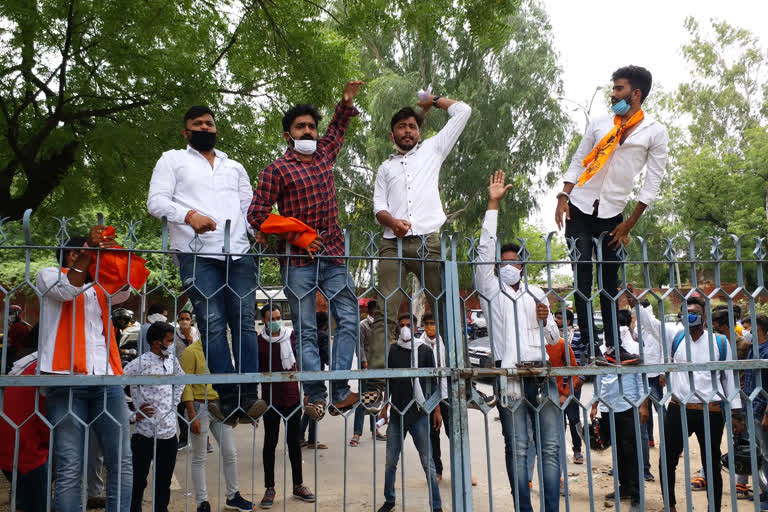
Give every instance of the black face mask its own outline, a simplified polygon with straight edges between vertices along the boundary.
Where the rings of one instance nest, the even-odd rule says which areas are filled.
[[[209,151],[213,149],[217,141],[217,132],[201,131],[190,131],[190,136],[188,140],[189,144],[195,149],[202,152]]]

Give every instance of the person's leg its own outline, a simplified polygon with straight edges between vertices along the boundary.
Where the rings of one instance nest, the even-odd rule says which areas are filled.
[[[232,426],[211,418],[210,426],[210,430],[219,446],[225,484],[226,499],[233,499],[235,495],[239,490],[237,460],[237,454],[234,436],[234,430]]]
[[[396,498],[395,491],[395,483],[397,467],[402,449],[404,431],[401,430],[400,419],[400,415],[396,413],[391,415],[387,430],[386,455],[384,489],[384,497],[386,502],[394,503]]]
[[[232,335],[232,349],[237,373],[255,373],[259,371],[258,360],[258,335],[255,328],[256,321],[255,312],[255,295],[258,271],[253,258],[247,255],[236,260],[228,259],[228,275],[227,312],[228,322]],[[241,385],[241,404],[246,404],[258,398],[258,383]]]
[[[200,433],[196,434],[190,431],[189,438],[190,453],[189,451],[191,476],[195,491],[195,501],[197,506],[204,501],[208,501],[206,477],[207,440],[210,429],[210,417],[207,410],[204,405],[198,402],[194,402],[196,416],[200,423]],[[217,442],[221,445],[218,435],[214,431],[214,436]]]
[[[707,468],[709,464],[706,455],[708,451],[711,455],[713,486],[714,510],[721,510],[722,494],[723,480],[722,482],[721,443],[724,426],[724,420],[721,412],[710,412],[709,415],[711,440],[708,446],[705,434],[704,425],[705,420],[703,411],[688,411],[691,413],[700,413],[699,418],[699,422],[694,422],[689,420],[689,424],[696,424],[695,431],[706,476],[708,475]],[[709,482],[708,476],[704,477]],[[689,414],[690,419],[693,414]]]
[[[175,468],[178,443],[176,436],[168,439],[157,439],[156,457],[154,461],[155,469],[155,473],[153,477],[155,496],[155,501],[154,512],[167,512],[170,499],[170,490],[174,468]]]
[[[568,420],[573,452],[575,454],[581,452],[582,444],[579,428],[581,425],[580,408],[578,403],[572,401],[566,408],[565,412]],[[580,401],[581,389],[574,391],[575,398]]]
[[[279,436],[280,420],[280,416],[274,409],[270,409],[263,415],[264,431],[263,458],[263,463],[265,483],[265,488],[275,487],[274,473],[275,461],[275,452]]]
[[[614,347],[613,318],[614,312],[618,310],[618,305],[612,298],[617,296],[619,280],[618,276],[620,267],[619,260],[616,250],[609,246],[611,237],[607,235],[603,238],[602,247],[602,263],[598,262],[597,264],[602,280],[602,287],[600,295],[600,302],[604,328],[604,339],[607,347]],[[602,222],[597,223],[598,227],[591,235],[597,238],[604,231],[609,232],[621,222],[622,218],[621,214],[613,219],[602,219]]]
[[[299,404],[293,406],[280,409],[281,414],[288,418],[286,422],[286,441],[292,472],[293,486],[295,487],[303,484],[302,458],[301,454],[300,416],[299,412],[292,412]],[[287,416],[292,413],[292,415],[289,417]]]
[[[358,436],[358,437],[362,435],[363,425],[365,415],[365,411],[363,405],[358,405],[355,410],[353,424],[353,435]]]
[[[281,270],[285,287],[285,295],[290,305],[293,327],[296,332],[297,338],[298,366],[301,371],[320,371],[322,367],[317,340],[316,311],[316,293],[318,289],[318,262],[302,267],[284,266]],[[303,385],[304,392],[309,402],[325,401],[327,395],[325,384],[321,381],[305,381]]]
[[[568,241],[568,248],[570,249],[570,238],[575,239],[575,249],[577,254],[573,254],[574,259],[574,280],[577,291],[574,295],[576,314],[582,342],[589,357],[590,344],[593,340],[595,344],[595,356],[601,355],[597,349],[597,336],[593,336],[589,328],[589,318],[592,313],[590,297],[592,292],[593,274],[592,256],[594,251],[591,230],[587,223],[589,217],[580,212],[575,206],[570,205],[571,219],[566,221],[565,236]]]
[[[187,254],[179,254],[179,270],[182,284],[192,303],[198,328],[200,332],[208,368],[211,373],[234,373],[229,343],[226,336],[227,318],[226,295],[226,266],[224,261]],[[231,405],[235,404],[237,399],[237,386],[229,384],[215,384],[214,387],[219,394],[221,402]]]
[[[133,467],[133,482],[130,512],[142,512],[142,502],[153,457],[153,438],[149,438],[139,434],[134,434],[131,439],[131,443]],[[158,501],[158,497],[155,493],[153,505],[157,507]],[[153,479],[158,476],[155,474]]]
[[[308,428],[307,441],[310,444],[317,444],[317,421],[310,419]]]
[[[131,444],[129,418],[129,412],[125,399],[125,395],[121,386],[91,387],[92,398],[89,403],[89,412],[90,418],[96,418],[92,426],[95,430],[103,451],[104,462],[107,466],[106,483],[107,502],[106,507],[106,512],[128,512],[133,488]],[[105,393],[106,393],[106,414],[103,414]]]
[[[423,277],[421,267],[418,271],[417,277],[427,290],[426,298],[435,317],[435,323],[442,337],[446,339],[445,306],[443,275],[441,260],[441,249],[440,234],[434,233],[427,237],[425,242],[426,252],[421,249],[421,241],[417,239],[418,247],[416,253],[413,257],[421,257],[428,261],[423,263]],[[431,262],[428,260],[434,260],[437,262]],[[446,361],[449,360],[446,353]]]
[[[47,478],[48,464],[44,462],[42,465],[24,474],[17,472],[15,504],[15,510],[25,512],[46,512],[47,498],[50,494]],[[2,470],[9,482],[12,483],[13,475],[11,471]],[[9,500],[11,498],[9,490]]]
[[[179,449],[187,445],[189,440],[189,426],[184,419],[185,417],[186,407],[183,403],[179,403],[177,407],[177,419],[179,436],[178,441]]]
[[[542,406],[536,417],[534,425],[538,424],[541,452],[540,464],[544,483],[545,511],[550,512],[555,512],[559,510],[560,489],[560,473],[561,435],[562,416],[559,407],[559,398],[555,379],[548,379],[548,383],[543,385],[549,387],[549,401]],[[536,394],[538,390],[529,386],[526,390],[526,396],[530,402],[540,406],[536,400]]]
[[[86,432],[81,422],[88,422],[88,387],[48,387],[46,400],[47,417],[53,428],[53,462],[55,466],[55,509],[61,512],[75,512],[81,508],[81,490],[83,474],[83,454]],[[130,494],[123,499],[130,500]],[[71,412],[69,410],[71,393]]]
[[[323,260],[320,264],[320,282],[321,290],[328,299],[329,308],[336,322],[336,327],[333,337],[330,366],[331,370],[349,370],[358,344],[359,314],[354,282],[351,275],[345,265],[336,265]],[[337,380],[331,382],[331,396],[334,403],[342,402],[350,393],[350,388],[347,380]]]
[[[635,435],[636,429],[634,419],[634,414],[632,410],[628,410],[615,414],[617,446],[617,452],[619,456],[617,463],[620,482],[620,491],[635,501],[639,500],[639,490],[640,486],[637,465],[638,460],[637,445]]]
[[[430,436],[431,424],[429,415],[422,415],[419,419],[406,427],[411,436],[419,454],[420,462],[424,471],[430,490],[430,498],[432,510],[442,509],[442,504],[436,474],[435,466],[430,455]]]
[[[377,290],[380,295],[377,299],[380,311],[374,318],[372,338],[369,349],[368,369],[381,369],[386,367],[386,356],[391,338],[397,325],[399,306],[404,296],[399,290],[402,283],[400,277],[405,275],[400,263],[393,259],[380,259],[378,265],[378,281]],[[397,239],[381,239],[379,254],[380,258],[397,258]],[[384,391],[386,386],[384,379],[369,379],[367,384],[371,390]]]
[[[649,443],[649,428],[648,423],[640,424],[641,432],[641,448],[643,460],[643,464],[644,470],[643,479],[651,474],[650,452]],[[649,416],[652,414],[649,408]]]
[[[104,483],[102,475],[103,467],[103,459],[101,447],[95,434],[91,428],[88,437],[87,486],[87,496],[90,498],[100,497],[104,491]]]
[[[440,429],[436,429],[432,426],[432,422],[430,420],[429,433],[431,448],[431,453],[434,466],[437,475],[442,477],[443,470],[443,466],[441,458],[440,433]],[[443,422],[446,422],[445,418],[443,418]]]
[[[681,409],[677,404],[671,404],[663,419],[665,432],[663,449],[660,456],[659,466],[660,482],[662,495],[667,494],[669,497],[669,505],[674,507],[676,503],[675,490],[675,474],[679,459],[683,451],[683,431],[682,427],[681,410],[684,414],[685,409]],[[665,480],[661,461],[663,456],[666,461],[667,473],[667,477]]]

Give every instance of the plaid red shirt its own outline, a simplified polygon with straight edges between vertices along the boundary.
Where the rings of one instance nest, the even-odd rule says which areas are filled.
[[[344,237],[338,222],[338,207],[333,170],[336,158],[343,143],[345,133],[351,119],[359,113],[355,107],[345,107],[340,103],[335,106],[335,112],[324,136],[319,139],[316,151],[311,162],[305,162],[299,159],[290,148],[286,152],[282,157],[274,161],[261,172],[258,185],[254,191],[254,197],[248,212],[248,222],[258,231],[272,209],[272,204],[277,203],[280,215],[294,217],[300,220],[317,231],[324,248],[323,254],[338,257],[331,260],[335,263],[342,264],[344,254]],[[313,262],[300,248],[291,247],[291,253],[299,256],[290,258],[291,266],[306,266]],[[278,247],[280,253],[285,253],[285,242],[281,240]]]

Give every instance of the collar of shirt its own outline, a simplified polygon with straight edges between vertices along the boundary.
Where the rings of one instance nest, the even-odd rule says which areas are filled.
[[[657,197],[666,167],[668,135],[665,127],[647,114],[643,120],[612,153],[602,169],[581,187],[575,186],[570,195],[570,200],[574,206],[587,215],[593,214],[595,200],[599,200],[598,218],[613,218],[622,212],[632,191],[634,180],[641,171],[647,167],[644,183],[638,194],[638,200],[648,205]],[[582,161],[593,148],[613,127],[613,116],[603,116],[591,122],[564,178],[565,182],[576,183],[584,170]]]

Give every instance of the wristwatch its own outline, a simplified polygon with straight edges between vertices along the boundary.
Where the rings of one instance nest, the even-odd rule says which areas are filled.
[[[434,107],[437,107],[437,101],[442,97],[438,95],[433,97],[432,103]]]

